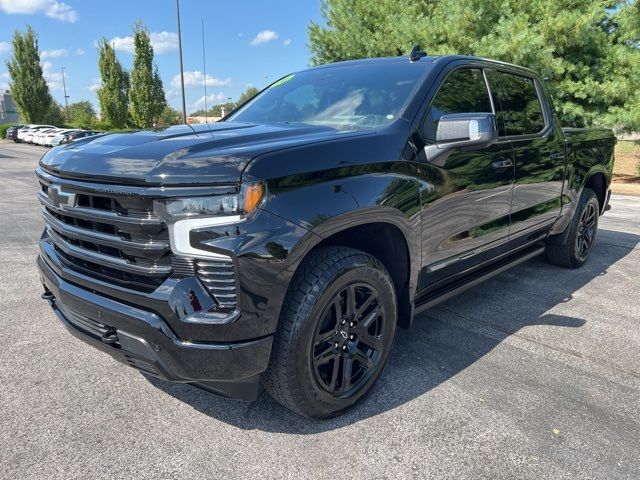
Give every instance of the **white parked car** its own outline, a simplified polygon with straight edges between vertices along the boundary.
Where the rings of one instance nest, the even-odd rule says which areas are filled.
[[[39,125],[33,124],[28,124],[18,129],[16,137],[17,138],[19,142],[24,142],[23,138],[26,133],[32,129],[38,126]]]
[[[36,125],[30,128],[21,130],[18,134],[18,139],[23,142],[29,143],[33,141],[33,136],[41,130],[46,129],[51,129],[56,127],[49,125]]]
[[[77,129],[61,129],[55,132],[51,132],[47,133],[45,137],[45,141],[44,145],[47,146],[51,146],[51,147],[60,145],[65,139],[67,134],[79,132],[83,130]]]
[[[55,132],[59,130],[59,128],[51,128],[47,129],[41,129],[36,132],[33,136],[31,140],[32,143],[36,145],[41,145],[42,147],[45,143],[45,139],[46,135],[52,132]]]

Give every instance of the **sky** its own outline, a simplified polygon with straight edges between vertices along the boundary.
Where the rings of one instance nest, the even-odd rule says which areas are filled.
[[[24,31],[29,24],[38,33],[42,67],[52,95],[60,104],[64,105],[62,74],[63,66],[69,103],[88,99],[99,109],[95,90],[99,85],[97,41],[104,37],[115,46],[117,55],[125,68],[130,69],[133,61],[132,27],[137,20],[142,20],[148,28],[155,51],[155,60],[161,73],[168,104],[181,111],[178,44],[175,0],[111,0],[99,2],[95,0],[0,0],[0,87],[2,91],[8,88],[9,76],[5,62],[11,55],[11,40],[15,30]],[[204,86],[201,23],[204,19],[208,105],[225,102],[230,97],[235,100],[249,85],[261,88],[284,75],[307,67],[311,56],[307,43],[307,28],[310,21],[321,22],[320,0],[180,0],[180,9],[187,109],[188,113],[204,106]]]

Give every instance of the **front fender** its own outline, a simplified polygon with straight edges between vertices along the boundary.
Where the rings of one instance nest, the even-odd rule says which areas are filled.
[[[407,171],[412,165],[405,162],[392,162],[386,165],[376,166],[367,171],[360,166],[352,167],[361,170],[356,174],[342,176],[325,172],[324,178],[315,177],[314,182],[301,177],[267,181],[267,194],[260,211],[238,225],[207,229],[198,233],[198,238],[192,237],[191,242],[199,248],[232,256],[236,262],[239,282],[238,301],[243,321],[249,321],[260,326],[259,333],[269,334],[275,331],[282,304],[292,278],[300,264],[312,249],[333,235],[363,225],[382,223],[392,225],[401,232],[407,245],[410,262],[410,286],[415,289],[421,258],[420,198],[417,181]]]

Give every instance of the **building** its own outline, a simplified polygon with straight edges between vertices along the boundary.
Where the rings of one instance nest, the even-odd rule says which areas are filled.
[[[8,90],[0,95],[0,123],[19,123],[19,114],[13,102],[11,94]]]

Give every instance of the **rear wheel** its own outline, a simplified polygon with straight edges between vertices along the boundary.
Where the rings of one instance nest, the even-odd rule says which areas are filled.
[[[263,376],[263,382],[268,392],[278,401],[288,408],[302,415],[319,418],[332,416],[352,406],[368,392],[380,374],[386,362],[395,332],[397,312],[395,291],[389,275],[384,266],[375,257],[360,251],[343,247],[323,247],[311,253],[296,273],[284,303],[268,369]]]
[[[599,203],[596,195],[592,190],[585,188],[580,198],[566,237],[562,242],[554,241],[553,236],[547,245],[546,250],[547,259],[553,264],[569,268],[577,268],[583,265],[588,258],[594,245],[597,231],[599,215]]]

